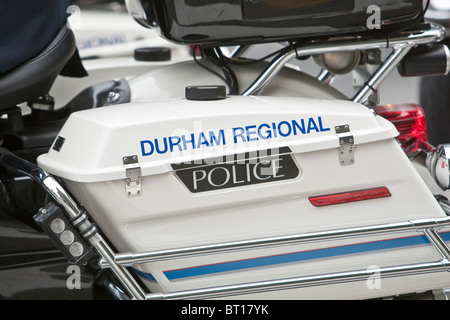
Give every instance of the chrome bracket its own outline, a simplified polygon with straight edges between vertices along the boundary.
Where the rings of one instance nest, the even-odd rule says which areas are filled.
[[[126,177],[125,181],[126,191],[127,196],[131,197],[134,196],[139,196],[142,194],[141,179],[142,181],[141,169],[139,165],[137,155],[127,156],[123,157],[123,162],[126,172]]]
[[[354,151],[355,147],[354,142],[354,138],[350,131],[349,125],[342,125],[334,127],[337,135],[338,135],[339,141],[338,156],[339,154],[339,161],[341,165],[349,165],[354,163]]]

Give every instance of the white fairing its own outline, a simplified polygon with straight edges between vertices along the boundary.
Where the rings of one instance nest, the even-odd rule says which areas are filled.
[[[62,177],[70,190],[88,211],[107,237],[120,252],[141,252],[259,238],[445,216],[443,212],[395,140],[397,131],[390,123],[363,106],[346,101],[272,97],[232,97],[216,101],[193,101],[177,98],[119,105],[76,113],[71,116],[59,135],[65,139],[60,151],[52,150],[38,159],[39,165],[50,173]],[[133,267],[152,291],[164,292],[301,276],[438,260],[440,255],[416,234],[404,233],[353,239],[293,245],[144,264]],[[326,298],[365,298],[438,288],[450,284],[450,277],[443,273],[381,280],[381,285],[373,288],[365,282],[318,287],[256,294],[253,298],[311,299]],[[291,157],[298,171],[286,180],[283,155],[272,162],[268,172],[257,165],[238,174],[234,167],[223,168],[220,161],[208,172],[208,166],[193,167],[183,179],[173,165],[217,157],[235,165],[233,155],[258,151],[253,157],[264,156],[263,150],[274,149]],[[385,186],[390,192],[390,197],[319,207],[311,204],[309,197]],[[136,155],[142,172],[140,195],[128,196],[126,185],[127,176],[122,157]],[[339,157],[339,136],[334,127],[347,124],[354,139],[353,161],[343,166]],[[191,184],[191,189],[182,181],[187,177]],[[251,180],[258,180],[256,184],[245,184]],[[200,184],[209,190],[200,192]],[[223,176],[214,176],[219,170]]]
[[[190,59],[160,68],[156,68],[130,78],[129,83],[131,90],[131,102],[144,101],[156,99],[180,98],[185,96],[185,87],[189,86],[210,85],[224,85],[223,81],[215,75],[207,71]],[[308,74],[298,70],[296,66],[291,65],[282,69],[278,76],[270,83],[264,91],[264,96],[302,97],[320,99],[342,99],[347,100],[348,98],[334,88],[320,81]],[[266,62],[247,65],[239,65],[233,66],[239,85],[239,92],[242,94],[253,82],[267,66]]]

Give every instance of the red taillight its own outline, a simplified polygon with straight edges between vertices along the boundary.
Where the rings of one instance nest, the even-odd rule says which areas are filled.
[[[415,104],[403,104],[395,105],[387,104],[389,105],[377,106],[373,108],[376,113],[386,119],[393,123],[399,132],[399,136],[397,138],[406,154],[412,154],[420,149],[429,151],[432,147],[428,144],[426,120],[424,113],[421,107]]]
[[[386,197],[390,197],[392,195],[386,187],[379,187],[379,188],[360,190],[348,192],[332,194],[313,197],[308,198],[314,206],[319,207],[337,204],[353,202],[357,201],[374,199]]]

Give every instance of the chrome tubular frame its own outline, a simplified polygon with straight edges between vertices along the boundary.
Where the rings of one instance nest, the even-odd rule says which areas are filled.
[[[231,242],[199,246],[173,249],[142,253],[124,253],[115,255],[115,262],[124,266],[131,266],[136,264],[152,262],[210,254],[226,253],[236,251],[266,248],[275,246],[284,245],[302,244],[313,242],[345,239],[357,237],[404,232],[413,232],[419,230],[427,230],[431,228],[450,227],[450,218],[446,218],[413,220],[401,223],[394,223],[382,225],[368,226],[353,228],[308,233],[295,235]],[[99,264],[103,268],[108,267],[107,261],[101,260]]]
[[[360,281],[365,281],[374,274],[374,270],[356,270],[354,271],[317,275],[258,282],[209,288],[194,290],[190,290],[168,293],[158,293],[145,295],[147,300],[167,300],[190,299],[209,299],[220,298],[237,295],[261,293],[272,291],[302,288]],[[380,268],[376,270],[377,274],[381,277],[386,278],[438,272],[448,272],[450,265],[450,261],[443,260],[438,262],[410,265]]]
[[[115,257],[114,252],[89,220],[85,218],[85,221],[79,226],[79,230],[82,231],[91,229],[94,232],[87,241],[95,248],[98,253],[104,260],[109,262],[111,269],[121,282],[133,299],[143,300],[145,297],[145,292],[138,284],[128,270],[115,262]],[[71,197],[67,191],[50,175],[42,180],[41,184],[51,197],[63,208],[70,219],[79,219],[80,216],[87,214]]]
[[[326,231],[288,236],[207,245],[165,250],[155,252],[118,254],[114,256],[114,263],[125,267],[136,264],[198,256],[209,254],[218,254],[227,252],[265,248],[283,245],[289,245],[330,240],[334,240],[402,232],[416,232],[425,234],[431,243],[442,256],[440,261],[425,263],[386,267],[377,269],[377,273],[386,278],[393,277],[398,277],[416,274],[443,272],[448,272],[450,267],[450,249],[438,234],[437,229],[450,227],[450,217],[439,218],[421,219],[405,222]],[[279,290],[343,283],[366,280],[374,273],[369,270],[355,270],[351,271],[316,275],[256,282],[167,293],[146,294],[144,298],[148,300],[161,299],[206,299]],[[110,267],[109,261],[101,260],[100,266],[104,268]]]
[[[445,28],[434,23],[429,22],[431,29],[423,31],[393,34],[388,37],[367,37],[344,39],[331,39],[324,41],[313,41],[308,44],[303,44],[295,47],[288,51],[277,56],[266,69],[243,94],[244,96],[253,95],[260,95],[265,88],[285,65],[294,59],[301,56],[315,55],[324,53],[346,51],[393,48],[393,52],[373,75],[366,84],[351,100],[358,103],[364,103],[370,95],[381,83],[385,78],[397,65],[413,46],[440,41],[445,37]]]

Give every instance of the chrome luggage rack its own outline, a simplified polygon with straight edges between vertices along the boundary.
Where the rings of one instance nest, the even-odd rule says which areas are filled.
[[[427,30],[408,32],[395,33],[384,36],[348,38],[344,39],[340,38],[317,41],[312,41],[308,43],[302,43],[275,57],[263,73],[255,80],[251,86],[244,91],[243,96],[254,95],[260,95],[265,88],[284,66],[295,58],[311,55],[315,55],[332,52],[353,51],[374,49],[393,48],[392,52],[365,84],[350,101],[358,103],[365,103],[371,94],[376,90],[386,77],[398,64],[414,46],[426,44],[441,41],[444,39],[446,32],[445,28],[433,22],[427,22],[431,28]]]
[[[99,264],[102,268],[109,268],[118,278],[127,294],[120,297],[141,300],[170,299],[200,299],[224,297],[260,292],[358,281],[365,280],[373,273],[369,270],[361,270],[273,280],[167,293],[146,293],[127,268],[135,264],[204,255],[268,247],[276,245],[289,245],[320,241],[359,237],[397,232],[416,232],[425,234],[441,256],[441,260],[433,262],[380,268],[377,272],[383,277],[397,277],[422,273],[448,272],[450,267],[450,249],[436,231],[441,228],[450,227],[450,217],[423,219],[390,224],[377,225],[276,237],[171,249],[161,251],[137,253],[115,253],[90,221],[88,214],[70,195],[56,179],[41,169],[12,154],[0,151],[0,160],[6,168],[26,174],[38,181],[64,212],[70,221],[78,221],[76,227],[101,257]],[[281,69],[287,63],[298,56],[340,51],[393,47],[392,53],[352,100],[362,104],[413,46],[439,41],[445,36],[445,28],[431,23],[431,29],[424,31],[402,33],[385,38],[361,38],[342,40],[331,40],[324,42],[315,42],[296,48],[285,54],[277,57],[243,95],[259,94]]]
[[[442,259],[434,262],[377,268],[377,274],[381,277],[386,278],[428,273],[443,272],[448,272],[450,265],[450,249],[438,233],[436,229],[450,227],[450,217],[441,218],[413,220],[402,223],[387,224],[309,233],[287,236],[225,243],[141,253],[130,253],[113,255],[114,264],[119,265],[122,269],[136,264],[214,254],[284,245],[301,244],[329,240],[336,240],[375,235],[413,231],[424,234],[440,254]],[[315,275],[239,284],[164,293],[154,293],[146,294],[142,291],[136,298],[148,300],[174,299],[209,299],[220,298],[238,295],[272,291],[352,282],[357,281],[365,281],[373,275],[373,270],[368,269]],[[103,268],[113,267],[106,259],[102,259],[99,264]],[[135,283],[129,283],[128,286],[135,286]]]

